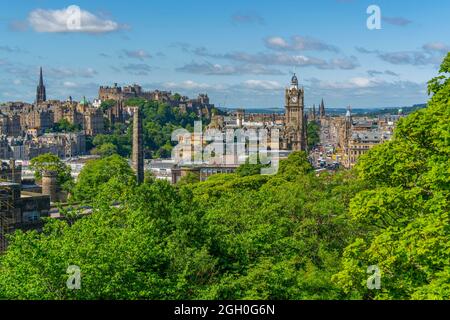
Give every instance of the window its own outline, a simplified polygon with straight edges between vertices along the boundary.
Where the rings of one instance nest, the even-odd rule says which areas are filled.
[[[23,221],[26,222],[34,222],[39,220],[40,218],[40,213],[37,211],[31,211],[27,212],[24,212],[23,215]]]

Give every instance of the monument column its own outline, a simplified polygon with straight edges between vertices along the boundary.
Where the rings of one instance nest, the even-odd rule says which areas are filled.
[[[133,138],[132,161],[132,167],[135,172],[137,177],[137,181],[140,185],[144,180],[144,163],[143,142],[143,138],[142,119],[141,112],[139,108],[137,107],[134,112],[133,125]]]

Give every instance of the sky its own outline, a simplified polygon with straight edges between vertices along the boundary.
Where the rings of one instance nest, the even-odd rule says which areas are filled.
[[[124,85],[138,83],[146,90],[168,90],[192,97],[200,93],[208,93],[212,103],[219,107],[280,108],[284,106],[284,88],[288,85],[294,71],[305,90],[305,103],[308,108],[323,98],[327,107],[343,108],[349,106],[358,108],[395,107],[427,102],[426,82],[436,75],[443,58],[450,49],[450,1],[393,0],[320,0],[316,1],[288,0],[172,0],[86,1],[44,0],[3,1],[3,8],[0,12],[0,102],[13,101],[34,102],[40,65],[43,69],[48,99],[66,99],[70,96],[77,100],[85,96],[91,100],[98,96],[98,86]],[[377,5],[380,10],[380,29],[369,29],[367,23],[374,12],[366,13],[369,5]]]

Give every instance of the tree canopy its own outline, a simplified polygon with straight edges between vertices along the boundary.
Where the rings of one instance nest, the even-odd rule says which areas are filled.
[[[49,219],[40,233],[18,231],[11,236],[9,249],[0,258],[0,298],[11,299],[450,299],[450,227],[449,223],[450,153],[450,83],[448,76],[449,55],[444,62],[438,82],[429,82],[433,95],[426,108],[417,111],[399,122],[392,140],[375,147],[362,156],[354,169],[316,175],[304,152],[295,152],[281,162],[278,172],[273,175],[255,174],[255,167],[243,166],[237,173],[213,175],[203,182],[175,185],[149,177],[139,186],[126,160],[114,155],[90,162],[82,171],[74,190],[74,198],[91,203],[94,212],[73,222]],[[67,289],[67,268],[74,265],[81,269],[81,290]],[[367,288],[370,266],[376,266],[381,277],[380,289]]]
[[[105,184],[110,180],[114,178],[120,179],[122,181],[127,182],[134,179],[135,176],[126,159],[125,159],[115,154],[101,159],[91,160],[86,164],[78,176],[76,185],[73,189],[73,199],[80,201],[88,201],[92,200]]]
[[[430,92],[434,93],[426,108],[415,112],[398,123],[393,140],[378,146],[360,158],[356,168],[359,178],[371,186],[368,190],[358,193],[352,200],[349,207],[349,218],[366,231],[364,236],[357,237],[354,241],[343,253],[342,266],[343,270],[335,276],[336,282],[347,291],[355,291],[355,284],[364,282],[367,277],[363,266],[376,265],[380,268],[383,284],[380,290],[370,292],[363,286],[357,286],[358,296],[362,298],[391,299],[450,299],[450,227],[449,223],[450,177],[450,83],[449,78],[450,52],[441,68],[442,75],[430,81]]]

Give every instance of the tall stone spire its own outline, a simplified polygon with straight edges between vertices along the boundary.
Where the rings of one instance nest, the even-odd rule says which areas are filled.
[[[36,98],[36,103],[38,104],[46,101],[46,89],[44,84],[43,77],[42,66],[40,69],[40,74],[39,83],[37,87]]]
[[[326,113],[325,115],[325,108],[323,99],[322,99],[319,109],[319,114],[320,118],[321,118],[325,117]]]
[[[132,163],[132,167],[136,174],[138,183],[142,183],[144,180],[144,164],[143,141],[143,135],[142,122],[141,111],[137,106],[134,112],[133,125],[133,136]]]
[[[315,121],[316,119],[316,111],[315,104],[313,104],[312,114],[313,116],[312,120]]]

